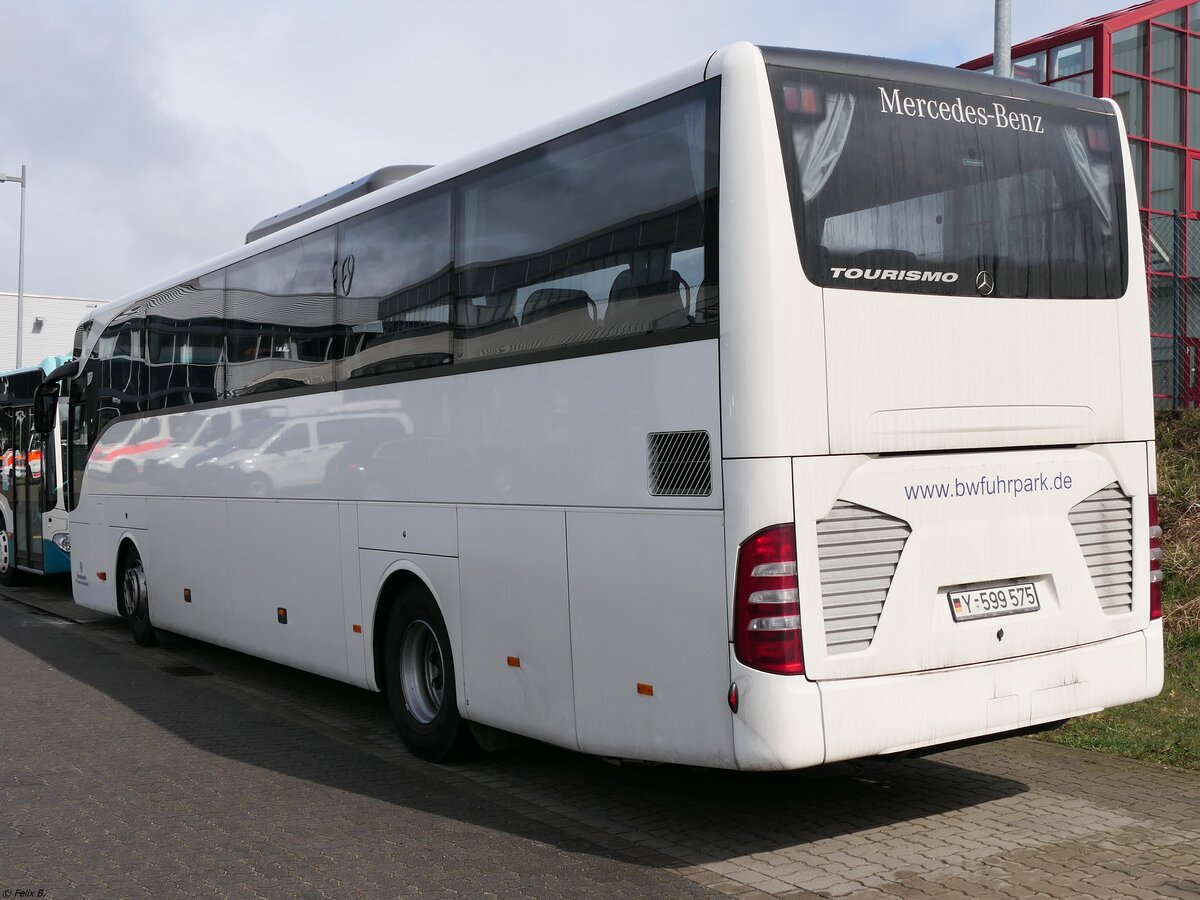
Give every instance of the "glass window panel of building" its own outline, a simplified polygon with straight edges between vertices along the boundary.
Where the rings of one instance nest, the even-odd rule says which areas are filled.
[[[1147,84],[1144,80],[1114,73],[1112,77],[1112,97],[1121,109],[1128,133],[1132,136],[1146,136],[1146,90]]]
[[[1129,145],[1136,186],[1136,195],[1139,199],[1139,204],[1145,195],[1145,178],[1147,151],[1146,142],[1130,140]]]
[[[1054,80],[1071,76],[1075,76],[1093,70],[1092,53],[1093,41],[1089,39],[1075,42],[1050,50],[1049,79]]]
[[[1117,70],[1143,75],[1147,74],[1146,60],[1147,40],[1147,27],[1143,22],[1115,32],[1112,37],[1112,67]]]
[[[1044,83],[1046,79],[1046,53],[1036,53],[1012,61],[1012,75],[1014,79],[1026,81],[1033,83]]]
[[[1151,62],[1151,74],[1154,79],[1175,83],[1183,83],[1183,50],[1184,34],[1167,28],[1155,26],[1152,31]]]
[[[1188,16],[1186,9],[1177,9],[1163,14],[1153,19],[1153,23],[1173,26],[1179,28],[1186,28]]]
[[[1182,152],[1174,149],[1154,146],[1151,151],[1150,207],[1158,210],[1173,211],[1182,209]]]
[[[1151,138],[1165,143],[1181,144],[1183,133],[1182,129],[1184,92],[1180,89],[1155,83],[1151,87]]]

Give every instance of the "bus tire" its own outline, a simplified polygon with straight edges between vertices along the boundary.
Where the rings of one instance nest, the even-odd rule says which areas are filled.
[[[148,588],[144,567],[137,549],[130,545],[125,554],[119,582],[120,598],[120,611],[129,623],[132,635],[137,644],[144,647],[151,647],[157,645],[157,634],[150,621]]]
[[[0,515],[0,585],[11,587],[19,585],[22,580],[22,572],[15,566],[14,553],[15,549],[12,542],[10,533],[7,528],[7,521]]]
[[[414,583],[401,588],[388,620],[385,647],[385,684],[389,703],[397,729],[404,743],[414,755],[431,762],[443,762],[465,757],[475,748],[469,729],[459,714],[455,686],[455,671],[446,627],[438,606],[424,586]]]

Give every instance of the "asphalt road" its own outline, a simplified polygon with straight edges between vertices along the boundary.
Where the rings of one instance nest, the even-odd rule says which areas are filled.
[[[875,897],[1040,896],[1063,897],[1200,897],[1200,776],[1019,738],[919,759],[846,764],[798,773],[751,775],[663,766],[619,766],[531,742],[469,763],[441,768],[413,758],[396,738],[382,697],[195,641],[172,650],[136,648],[121,623],[74,607],[64,584],[5,590],[0,608],[0,897],[292,897],[689,897],[705,895]]]

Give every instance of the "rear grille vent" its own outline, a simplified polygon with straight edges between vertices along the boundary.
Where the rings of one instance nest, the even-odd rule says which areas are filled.
[[[827,652],[832,655],[867,649],[872,641],[892,579],[911,529],[908,523],[877,511],[839,500],[827,516],[816,524]]]
[[[1132,611],[1133,572],[1132,553],[1132,502],[1114,482],[1076,505],[1068,515],[1103,609],[1110,616]]]
[[[648,477],[650,494],[657,496],[709,496],[712,491],[711,459],[709,434],[705,431],[688,431],[686,432],[652,433],[648,435]]]

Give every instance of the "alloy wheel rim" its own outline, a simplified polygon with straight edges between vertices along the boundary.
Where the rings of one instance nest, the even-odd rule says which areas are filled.
[[[127,570],[123,578],[122,602],[125,614],[130,617],[137,617],[139,610],[142,579],[141,574],[142,570],[140,565]]]
[[[420,724],[429,725],[436,717],[441,708],[445,687],[445,665],[440,642],[428,623],[418,619],[409,625],[402,638],[399,664],[403,697],[408,711]]]

